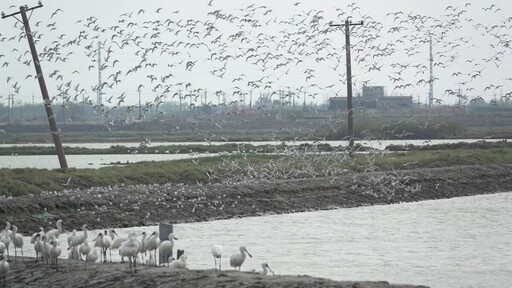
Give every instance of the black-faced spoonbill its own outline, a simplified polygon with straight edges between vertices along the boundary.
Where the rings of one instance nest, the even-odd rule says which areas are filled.
[[[215,270],[217,270],[217,259],[219,259],[219,270],[221,270],[222,255],[223,249],[222,245],[212,245],[212,249],[211,249],[213,257],[214,257],[215,266]]]
[[[95,262],[99,258],[97,253],[96,249],[93,248],[85,257],[85,270],[87,266],[87,263],[91,263]],[[84,245],[86,245],[84,244],[88,242],[87,241],[83,244]]]
[[[9,270],[9,264],[7,261],[7,260],[3,254],[0,254],[0,277],[4,278],[3,279],[4,285],[5,288],[6,276]]]
[[[238,266],[240,272],[241,268],[241,267],[244,262],[246,258],[246,252],[252,259],[252,256],[247,250],[245,246],[241,246],[239,247],[240,253],[238,254],[232,255],[230,259],[230,266],[234,267],[235,271]]]
[[[74,258],[76,257],[81,259],[82,254],[78,252],[78,246],[84,243],[88,237],[87,230],[87,226],[85,223],[82,227],[82,229],[83,233],[80,235],[76,235],[71,238],[68,242],[69,245],[68,250],[72,249],[71,250],[73,254]]]
[[[108,229],[108,234],[106,230],[105,233],[105,235],[103,239],[103,244],[105,248],[105,259],[106,257],[106,251],[108,248],[110,257],[110,262],[112,262],[111,250],[113,250],[110,248],[114,238],[117,236],[119,237],[115,231],[114,229]]]
[[[111,245],[110,246],[110,250],[117,249],[119,249],[121,247],[122,243],[128,240],[130,238],[126,236],[121,236],[123,237],[118,237],[113,240]],[[121,257],[121,263],[124,263],[124,257]],[[114,231],[113,229],[112,231]]]
[[[179,259],[176,261],[171,262],[170,266],[175,269],[185,269],[187,264],[186,261],[187,257],[184,253],[183,255],[181,255]]]
[[[7,259],[9,256],[9,248],[11,241],[11,236],[12,232],[10,229],[11,225],[10,222],[6,222],[6,228],[0,232],[0,243],[1,241],[4,245],[7,252]]]
[[[106,259],[103,259],[103,256],[107,257],[106,256],[106,250],[104,255],[104,251],[103,240],[104,236],[103,232],[100,232],[97,237],[93,240],[94,242],[94,247],[99,247],[100,249],[100,262],[106,262]]]
[[[274,276],[275,274],[272,270],[267,263],[262,263],[263,272],[260,273],[266,276],[269,270]]]
[[[55,239],[59,239],[58,238],[62,232],[62,222],[63,222],[60,218],[56,223],[57,229],[53,229],[47,232],[48,239],[52,238],[53,236]]]
[[[18,229],[16,225],[12,225],[12,241],[15,251],[15,261],[16,263],[17,253],[17,248],[20,248],[22,256],[23,258],[23,246],[24,242],[23,241],[23,237],[21,234],[17,233]]]
[[[159,232],[158,231],[154,231],[146,240],[145,247],[146,251],[148,251],[150,256],[150,262],[152,262],[152,251],[154,251],[153,256],[154,254],[154,261],[156,265],[156,251],[159,246],[160,242],[159,236]]]
[[[121,256],[124,257],[128,257],[129,261],[130,269],[130,274],[132,271],[132,263],[133,265],[135,273],[136,271],[136,263],[137,255],[140,249],[141,242],[137,239],[136,238],[137,234],[131,234],[129,237],[128,241],[123,242],[119,250]]]
[[[51,265],[53,262],[55,265],[55,270],[58,271],[58,258],[61,254],[61,248],[57,245],[59,244],[57,240],[53,239],[51,239],[49,243],[49,244],[53,246],[51,247],[49,253]]]
[[[40,232],[34,233],[31,238],[31,244],[35,245],[34,246],[34,249],[36,253],[36,262],[38,262],[40,253],[41,255],[41,260],[43,259],[42,250],[42,238],[45,233],[44,232],[44,228],[40,227]]]
[[[169,254],[172,254],[174,244],[174,240],[178,240],[179,239],[175,237],[173,233],[168,234],[168,238],[169,240],[162,241],[159,245],[159,252],[163,254],[164,254],[165,259],[167,259],[169,258]],[[168,263],[167,263],[168,265],[170,264]]]

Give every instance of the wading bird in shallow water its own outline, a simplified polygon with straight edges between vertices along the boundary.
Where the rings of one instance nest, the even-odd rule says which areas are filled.
[[[217,259],[219,259],[219,270],[221,270],[221,265],[223,248],[222,245],[213,245],[212,248],[212,254],[214,258],[215,264],[215,270],[217,270]]]
[[[250,256],[252,259],[252,256],[247,250],[245,246],[240,246],[239,249],[240,249],[240,253],[238,254],[232,255],[230,259],[230,266],[235,268],[234,269],[236,270],[237,266],[239,271],[240,270],[242,265],[244,262],[246,258],[246,254]]]

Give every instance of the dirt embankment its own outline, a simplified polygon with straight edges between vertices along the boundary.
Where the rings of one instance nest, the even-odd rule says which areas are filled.
[[[481,166],[460,166],[430,169],[417,169],[388,172],[357,173],[339,177],[288,180],[271,182],[244,184],[200,186],[166,185],[156,185],[96,188],[85,190],[73,190],[47,195],[0,199],[0,223],[7,221],[17,225],[22,233],[34,233],[39,227],[52,228],[57,219],[64,219],[64,229],[68,231],[87,223],[91,229],[153,225],[160,222],[178,223],[204,221],[216,219],[274,214],[370,205],[377,205],[474,195],[509,191],[512,186],[512,165],[483,165]]]

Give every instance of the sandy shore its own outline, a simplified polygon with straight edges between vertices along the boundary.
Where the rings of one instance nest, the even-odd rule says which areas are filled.
[[[25,258],[23,262],[10,262],[11,269],[6,280],[6,287],[94,287],[98,288],[105,287],[214,287],[325,287],[350,288],[354,287],[365,288],[392,288],[424,287],[426,286],[395,285],[384,282],[340,282],[307,276],[266,276],[255,273],[228,271],[217,272],[213,270],[176,270],[166,267],[147,267],[139,264],[136,273],[129,273],[128,264],[112,263],[90,263],[85,271],[84,262],[76,260],[59,260],[59,271],[49,270],[40,262],[36,264],[34,258]]]

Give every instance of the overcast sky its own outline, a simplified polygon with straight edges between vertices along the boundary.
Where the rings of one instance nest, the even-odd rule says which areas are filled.
[[[284,36],[298,27],[294,21],[306,16],[309,22],[312,15],[321,10],[321,30],[330,20],[339,23],[350,14],[355,22],[365,17],[367,25],[377,21],[381,28],[359,27],[353,38],[353,44],[378,35],[379,39],[370,39],[374,48],[354,46],[352,52],[355,92],[359,91],[363,84],[385,86],[388,95],[412,95],[424,103],[429,89],[424,80],[429,80],[428,70],[417,71],[421,65],[429,66],[428,44],[419,40],[428,28],[421,27],[419,18],[407,18],[418,14],[431,17],[424,25],[434,25],[437,18],[443,26],[456,17],[459,22],[434,31],[434,76],[434,96],[442,103],[457,103],[458,97],[452,92],[460,88],[469,100],[481,96],[488,100],[511,92],[512,61],[508,45],[511,9],[511,1],[453,1],[368,1],[259,1],[252,7],[253,1],[228,1],[224,0],[202,1],[43,1],[44,7],[35,10],[31,20],[32,29],[42,34],[37,46],[39,54],[58,43],[63,44],[76,38],[83,31],[92,35],[100,33],[99,39],[112,49],[111,58],[101,60],[108,65],[102,72],[102,81],[111,83],[113,74],[120,71],[120,82],[103,90],[103,98],[116,97],[123,93],[127,94],[126,103],[135,103],[139,89],[145,101],[153,101],[168,84],[168,96],[180,89],[206,89],[210,95],[219,90],[225,91],[229,98],[241,98],[241,94],[233,94],[234,90],[241,89],[243,94],[251,90],[256,93],[278,89],[295,90],[308,94],[308,101],[320,102],[332,96],[346,96],[345,84],[341,81],[345,76],[344,41],[342,32],[322,34],[312,30],[299,35]],[[135,47],[117,48],[111,40],[121,42],[108,27],[119,25],[124,31],[123,37],[154,32],[151,25],[142,22],[182,18],[181,26],[189,19],[197,21],[211,21],[218,30],[205,37],[205,27],[197,27],[199,37],[188,41],[195,44],[203,40],[211,47],[185,48],[184,45],[170,49],[181,54],[174,56],[161,54],[162,46],[148,54],[146,64],[158,64],[125,74],[142,60]],[[62,84],[70,81],[73,88],[79,85],[77,91],[66,91],[72,98],[80,100],[84,94],[95,100],[94,87],[98,82],[97,55],[84,48],[96,40],[89,38],[79,44],[61,48],[62,57],[70,53],[65,62],[53,59],[41,62],[52,98],[62,92]],[[11,18],[0,21],[0,38],[5,37],[0,49],[0,81],[0,103],[4,103],[7,93],[17,90],[16,99],[28,102],[33,94],[40,95],[36,80],[28,76],[35,73],[33,67],[21,63],[31,58],[23,53],[29,49],[25,39],[6,40],[20,34],[20,26],[14,27],[16,20]],[[299,51],[315,51],[312,42],[297,50],[270,45],[264,53],[283,54],[282,59],[304,59],[300,64],[278,67],[283,60],[277,57],[265,67],[245,61],[248,54],[236,60],[228,59],[223,78],[219,77],[224,62],[220,60],[205,60],[213,53],[221,54],[240,53],[257,45],[256,36],[262,32],[274,37],[283,37],[284,47],[293,41],[294,36],[300,43],[309,32],[316,39],[330,38],[331,42],[327,48],[317,53],[302,55]],[[186,42],[188,36],[182,33],[177,36],[162,31],[155,39],[147,39],[147,44],[158,40],[169,44],[176,40]],[[37,1],[3,1],[0,5],[0,11],[7,13],[18,11],[20,3],[35,6]],[[219,20],[208,13],[216,10],[239,17],[232,22]],[[261,27],[242,26],[240,20],[245,18],[271,22]],[[273,88],[251,87],[246,83],[264,77]],[[239,31],[246,31],[250,42],[227,39]],[[383,48],[389,43],[397,44],[383,57],[375,47]],[[224,51],[218,44],[209,44],[218,35],[222,35],[220,41],[226,44]],[[93,26],[83,27],[91,16],[98,18]],[[121,14],[131,12],[133,16],[120,24]],[[248,11],[260,5],[268,6],[248,16]],[[91,30],[96,24],[107,30],[101,32]],[[129,22],[137,23],[140,27],[126,27]],[[168,74],[173,74],[166,81],[161,79]],[[210,101],[217,102],[217,98],[210,96]],[[462,12],[459,16],[448,15]],[[340,10],[346,13],[339,17]],[[491,29],[495,25],[506,25]],[[186,66],[190,61],[194,67]]]

